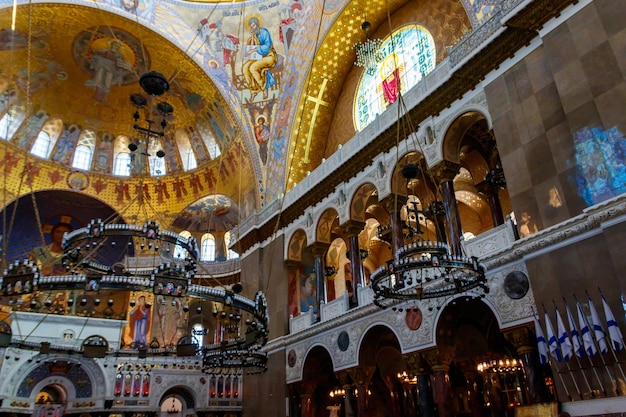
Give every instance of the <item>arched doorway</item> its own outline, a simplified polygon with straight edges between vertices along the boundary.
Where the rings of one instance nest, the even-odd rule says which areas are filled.
[[[189,414],[193,414],[195,409],[195,401],[193,395],[188,390],[183,387],[177,386],[179,387],[173,387],[167,390],[162,396],[159,405],[159,416],[164,417],[181,417]]]
[[[34,408],[33,417],[59,417],[63,415],[67,401],[67,393],[64,387],[59,384],[50,384],[45,386],[36,394],[35,399],[36,397]]]
[[[464,296],[451,301],[442,311],[437,323],[437,350],[450,353],[438,356],[447,358],[448,377],[452,400],[451,415],[464,416],[512,417],[516,406],[529,403],[522,362],[517,353],[517,349],[505,338],[499,327],[497,319],[491,309],[478,297]]]

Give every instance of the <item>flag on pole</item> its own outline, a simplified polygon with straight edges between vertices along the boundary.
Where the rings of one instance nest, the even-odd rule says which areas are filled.
[[[551,323],[547,313],[544,309],[544,317],[545,321],[546,329],[547,342],[549,347],[550,353],[558,362],[562,362],[563,358],[558,345],[558,341]]]
[[[588,298],[591,317],[593,332],[596,340],[598,344],[599,349],[602,354],[606,354],[608,351],[608,346],[606,340],[606,335],[603,328],[598,314],[592,301],[590,297]]]
[[[593,356],[598,352],[592,338],[592,336],[589,327],[582,311],[582,308],[577,300],[576,302],[577,306],[579,324],[581,328],[581,336],[583,340],[585,350],[589,357]]]
[[[542,329],[538,320],[537,319],[536,315],[534,315],[534,323],[539,355],[541,364],[548,364],[548,347]]]
[[[570,328],[571,336],[572,343],[574,351],[579,358],[583,358],[584,354],[584,351],[581,339],[580,338],[580,334],[576,326],[576,324],[571,311],[568,305],[566,303],[566,313],[568,317],[568,323]]]
[[[566,363],[570,360],[573,355],[573,351],[572,344],[565,326],[561,316],[557,307],[555,307],[557,322],[557,330],[558,342],[560,346],[563,359]]]
[[[618,325],[603,295],[602,296],[602,301],[606,319],[608,332],[615,351],[620,351],[623,347],[623,339],[622,334]]]

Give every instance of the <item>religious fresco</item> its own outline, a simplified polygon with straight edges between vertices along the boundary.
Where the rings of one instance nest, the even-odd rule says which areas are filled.
[[[173,222],[174,227],[194,233],[204,233],[214,231],[230,231],[239,221],[239,209],[234,201],[228,197],[223,195],[211,195],[202,198],[186,207]]]
[[[68,66],[57,46],[62,44],[56,32],[36,20],[29,48],[33,54],[31,76],[27,76],[26,65],[16,65],[16,77],[8,77],[6,71],[0,70],[1,109],[6,109],[24,94],[28,79],[30,93],[49,91],[46,99],[33,97],[34,111],[15,136],[16,144],[27,148],[33,145],[36,130],[50,129],[54,135],[48,158],[68,167],[82,135],[92,135],[96,148],[91,170],[108,175],[112,173],[116,137],[123,129],[115,129],[107,123],[126,121],[127,82],[151,62],[175,62],[183,65],[172,71],[172,91],[177,125],[190,125],[189,120],[196,119],[193,128],[202,135],[212,133],[224,154],[228,155],[228,163],[214,163],[209,173],[196,172],[204,191],[192,183],[195,177],[185,176],[190,180],[183,185],[176,179],[164,188],[157,184],[145,188],[155,194],[182,194],[194,187],[202,193],[218,184],[218,180],[231,178],[239,154],[251,155],[250,167],[256,176],[245,185],[255,190],[255,208],[278,196],[295,184],[297,177],[319,159],[305,154],[289,155],[297,160],[293,167],[298,173],[290,179],[286,178],[288,167],[287,152],[298,117],[296,107],[300,99],[299,92],[306,94],[303,110],[312,117],[302,125],[306,141],[311,143],[313,131],[309,127],[315,119],[315,111],[329,104],[323,97],[325,90],[341,88],[319,78],[311,91],[304,89],[314,53],[337,18],[348,11],[348,1],[306,2],[298,0],[203,4],[170,3],[147,0],[100,0],[92,15],[82,20],[83,32],[93,34],[93,38],[82,35],[73,40],[74,65]],[[139,196],[133,184],[112,184],[101,179],[76,175],[67,183],[70,189],[100,194],[103,189],[116,196],[111,200],[121,203]],[[160,36],[164,36],[189,56],[210,78],[210,82],[199,82],[184,60],[174,59],[167,49],[157,50],[144,48]],[[25,52],[29,42],[22,24],[11,32],[7,21],[0,24],[0,51]],[[108,11],[148,26],[155,32],[130,35],[123,25],[108,24],[106,30],[97,14]],[[492,15],[496,8],[497,0],[462,1],[473,25],[478,25]],[[165,152],[164,169],[167,175],[180,173],[184,165],[172,146],[177,146],[171,138],[162,143]],[[95,107],[80,99],[53,104],[52,98],[62,97],[69,84],[89,93],[89,98],[103,104]],[[209,161],[210,148],[205,145],[193,149],[200,161]],[[65,15],[64,34],[72,32],[77,14]],[[8,0],[0,0],[0,6],[7,7],[13,4]],[[61,114],[52,114],[52,108],[64,109]],[[15,87],[9,85],[8,78],[15,78]],[[215,96],[223,98],[215,104]],[[373,8],[384,7],[376,3]],[[178,108],[186,109],[183,115]]]

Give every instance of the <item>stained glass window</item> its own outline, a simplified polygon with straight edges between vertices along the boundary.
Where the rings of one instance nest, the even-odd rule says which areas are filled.
[[[434,38],[423,26],[413,24],[403,26],[384,39],[378,55],[379,59],[373,64],[364,70],[357,88],[357,93],[354,99],[354,119],[355,129],[359,131],[366,127],[380,114],[396,101],[399,93],[404,94],[414,86],[426,75],[434,69],[436,57]]]

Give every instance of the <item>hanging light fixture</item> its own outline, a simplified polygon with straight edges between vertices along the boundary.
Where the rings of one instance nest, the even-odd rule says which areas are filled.
[[[393,240],[392,234],[402,235],[400,247],[394,247],[393,258],[384,265],[373,271],[370,277],[374,294],[374,303],[383,309],[399,301],[418,300],[448,297],[477,289],[482,290],[482,296],[489,291],[483,267],[476,257],[468,257],[451,251],[446,239],[443,223],[446,214],[444,205],[435,195],[433,202],[424,210],[419,197],[414,189],[408,193],[414,197],[409,199],[406,206],[407,221],[401,226],[397,223],[379,228],[378,237],[388,242]],[[396,149],[399,149],[400,138],[412,139],[416,150],[421,156],[416,162],[406,158],[400,170],[400,174],[406,181],[407,191],[420,181],[427,190],[426,163],[421,145],[415,138],[415,132],[400,90],[398,96],[397,137]],[[429,223],[435,230],[436,237],[431,239],[428,232]],[[401,231],[393,231],[394,227],[403,227]],[[400,165],[401,161],[397,159],[396,165]]]
[[[238,372],[259,373],[267,370],[267,354],[261,350],[267,342],[269,320],[266,296],[259,290],[253,299],[247,298],[240,294],[244,288],[236,282],[230,289],[201,285],[195,276],[198,270],[198,245],[193,237],[186,238],[174,232],[161,229],[156,221],[148,221],[141,225],[110,223],[97,219],[90,222],[87,226],[65,234],[62,244],[63,252],[61,259],[67,275],[41,276],[35,263],[27,260],[14,262],[5,269],[0,280],[0,293],[8,295],[39,291],[83,288],[87,291],[116,290],[147,291],[185,305],[185,311],[189,310],[189,300],[195,299],[212,301],[216,305],[221,305],[221,311],[215,310],[214,316],[219,315],[229,330],[221,340],[201,346],[191,340],[186,344],[184,336],[179,343],[184,349],[176,349],[181,356],[201,356],[203,361],[203,372],[218,373],[230,369]],[[107,262],[113,252],[118,260],[120,253],[133,255],[135,247],[142,247],[144,255],[150,253],[164,261],[160,265],[148,267],[130,267],[119,262]],[[162,350],[151,347],[150,351],[156,354],[163,354]],[[133,346],[133,348],[146,351],[147,346]],[[131,307],[136,304],[136,300],[130,300]],[[179,257],[177,253],[186,254]],[[19,285],[19,291],[14,290]]]
[[[149,149],[156,147],[151,145],[154,140],[160,141],[164,137],[166,129],[168,125],[167,120],[173,113],[174,109],[172,105],[165,101],[158,102],[154,108],[148,108],[151,104],[143,94],[135,93],[130,96],[130,103],[135,107],[135,111],[133,115],[134,122],[132,126],[136,133],[136,137],[128,146],[131,153],[131,167],[133,172],[138,175],[142,175],[145,168],[145,159],[150,157]],[[166,77],[158,71],[151,71],[140,76],[139,84],[147,95],[153,98],[161,96],[169,90],[169,83]],[[142,126],[140,120],[140,110],[147,109],[145,121],[148,126]],[[160,160],[166,155],[159,143],[156,155]],[[161,119],[160,123],[152,119],[155,115],[159,115]],[[155,169],[155,174],[159,175],[162,173],[158,165]]]
[[[366,69],[379,63],[383,60],[384,57],[381,51],[383,40],[378,38],[372,39],[369,35],[371,28],[371,24],[367,19],[365,12],[365,8],[363,8],[364,14],[364,20],[361,27],[365,35],[365,40],[362,42],[358,42],[353,45],[357,58],[355,65]]]

